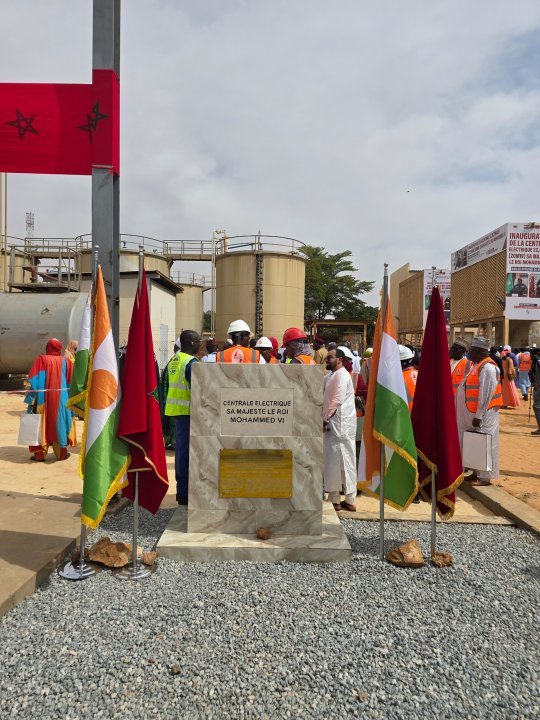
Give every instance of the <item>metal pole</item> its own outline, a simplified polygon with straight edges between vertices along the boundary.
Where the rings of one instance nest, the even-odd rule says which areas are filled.
[[[1,249],[3,253],[3,267],[2,271],[3,285],[2,290],[6,293],[6,278],[4,269],[7,264],[7,238],[4,237],[2,226],[3,222],[3,173],[0,173],[0,243]]]
[[[134,474],[133,517],[131,564],[114,572],[115,578],[127,580],[140,580],[149,576],[154,571],[154,565],[150,568],[138,564],[137,550],[138,542],[138,513],[139,505],[138,501],[139,485],[139,471],[135,469]],[[138,288],[137,298],[140,298],[142,284],[144,265],[144,246],[139,244]],[[133,471],[129,474],[133,475]]]
[[[92,244],[100,244],[100,259],[116,351],[119,347],[119,253],[120,242],[119,221],[119,197],[120,185],[119,177],[111,173],[108,167],[92,167]],[[93,70],[113,70],[120,80],[120,0],[93,0]]]
[[[380,483],[379,487],[380,509],[380,559],[384,560],[384,515],[385,511],[384,504],[384,486],[385,464],[385,445],[381,442],[380,459]],[[381,333],[380,338],[382,343],[386,317],[388,290],[388,264],[384,263],[384,269],[383,286],[381,310]]]
[[[138,482],[139,474],[137,470],[135,473],[134,488],[133,515],[132,549],[132,572],[135,576],[137,573],[138,559],[137,555],[138,535]]]
[[[211,309],[210,328],[211,336],[215,338],[215,321],[216,299],[216,289],[215,285],[216,273],[216,234],[214,230],[212,237],[211,254],[212,259],[211,262]]]
[[[436,474],[433,468],[431,478],[431,555],[432,557],[436,549],[436,499],[437,495],[436,486]]]
[[[436,550],[436,514],[437,500],[436,477],[435,469],[432,469],[431,480],[431,557]],[[436,281],[435,272],[436,269],[434,265],[432,268],[432,298],[433,296],[433,291],[436,286],[435,281]],[[438,365],[441,360],[438,356],[438,342],[436,345],[435,366],[438,367]],[[438,312],[435,316],[435,329],[436,337],[438,337]],[[443,358],[442,361],[447,363],[447,359]]]
[[[69,561],[63,568],[58,571],[59,575],[64,579],[73,580],[82,580],[94,575],[95,571],[92,567],[86,563],[84,559],[86,543],[86,526],[81,522],[80,547],[80,554],[78,567]],[[92,249],[92,308],[95,297],[99,250],[99,246],[95,245]],[[91,332],[93,332],[93,322],[91,322]],[[84,477],[83,479],[83,488],[84,486]]]
[[[4,291],[6,290],[7,280],[7,218],[8,214],[7,199],[7,195],[8,177],[7,173],[4,173],[4,218],[3,216],[4,224],[4,260],[3,277],[3,281]]]

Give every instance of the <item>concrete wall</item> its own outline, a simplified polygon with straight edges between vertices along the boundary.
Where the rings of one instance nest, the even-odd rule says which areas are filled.
[[[389,292],[396,332],[400,332],[400,322],[401,318],[400,311],[400,302],[399,289],[400,283],[410,277],[414,271],[410,271],[410,263],[405,264],[390,274],[389,283]]]

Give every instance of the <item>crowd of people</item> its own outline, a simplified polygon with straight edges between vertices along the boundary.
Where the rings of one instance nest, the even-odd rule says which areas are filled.
[[[193,362],[220,363],[294,364],[318,366],[324,374],[324,393],[322,422],[324,449],[324,493],[337,511],[354,510],[357,491],[357,466],[370,379],[372,348],[367,348],[361,357],[345,342],[340,345],[316,336],[311,343],[301,328],[287,328],[280,343],[276,337],[253,338],[248,323],[236,319],[228,328],[229,339],[219,348],[212,337],[204,343],[196,330],[184,330],[175,342],[173,355],[162,373],[160,387],[164,444],[175,449],[176,498],[179,505],[188,503],[191,394],[191,372]],[[499,474],[499,408],[517,408],[521,401],[530,401],[538,427],[530,434],[540,436],[540,348],[530,347],[490,346],[487,339],[477,336],[469,344],[461,337],[454,340],[449,350],[450,373],[455,400],[457,424],[461,445],[466,431],[478,431],[492,436],[492,461],[490,470],[477,470],[467,473],[465,479],[472,484],[489,484]],[[35,360],[28,376],[29,391],[25,399],[29,412],[42,415],[40,445],[30,446],[31,460],[43,463],[51,446],[58,461],[69,457],[68,447],[76,444],[75,418],[66,405],[77,346],[77,341],[71,341],[63,353],[60,341],[51,337],[44,353]],[[421,361],[421,349],[408,345],[398,345],[409,411],[413,408],[418,371]]]
[[[240,319],[232,322],[228,329],[229,338],[220,349],[211,337],[203,345],[199,334],[193,330],[184,330],[176,341],[175,352],[162,374],[163,420],[166,438],[175,449],[176,500],[180,505],[188,505],[191,370],[193,362],[220,363],[295,364],[317,366],[324,372],[324,402],[322,424],[324,435],[324,489],[336,510],[354,510],[357,491],[356,469],[369,376],[369,360],[372,350],[366,351],[363,364],[357,353],[347,344],[339,346],[334,342],[325,343],[323,338],[315,337],[311,345],[304,330],[294,327],[286,329],[280,343],[277,338],[262,336],[254,339],[247,323]],[[175,425],[174,442],[169,424],[172,419]],[[342,504],[339,497],[343,486],[346,499]]]

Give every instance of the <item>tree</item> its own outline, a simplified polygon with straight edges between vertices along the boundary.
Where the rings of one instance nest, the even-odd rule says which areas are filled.
[[[203,332],[210,332],[211,330],[211,317],[212,313],[211,310],[208,310],[203,313],[203,321],[202,328]]]
[[[374,281],[359,281],[351,274],[357,271],[350,259],[352,251],[345,251],[332,255],[320,247],[308,246],[303,249],[308,258],[306,265],[305,292],[305,320],[322,320],[330,316],[340,320],[352,320],[371,319],[374,311],[376,316],[376,309],[372,308],[362,301],[359,296],[372,290]]]

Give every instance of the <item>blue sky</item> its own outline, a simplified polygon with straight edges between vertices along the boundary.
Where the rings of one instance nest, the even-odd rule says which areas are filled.
[[[362,279],[380,280],[384,261],[392,271],[410,260],[412,267],[449,266],[449,253],[506,222],[539,219],[540,171],[539,3],[526,0],[516,3],[409,0],[378,2],[303,0],[190,0],[124,0],[122,7],[122,126],[121,231],[161,238],[210,238],[213,229],[224,228],[231,234],[265,233],[292,236],[335,252],[350,248]],[[0,82],[89,82],[91,69],[91,0],[4,0],[0,6]],[[9,235],[24,236],[26,210],[34,211],[36,236],[72,236],[90,231],[90,178],[11,175],[9,181]]]

